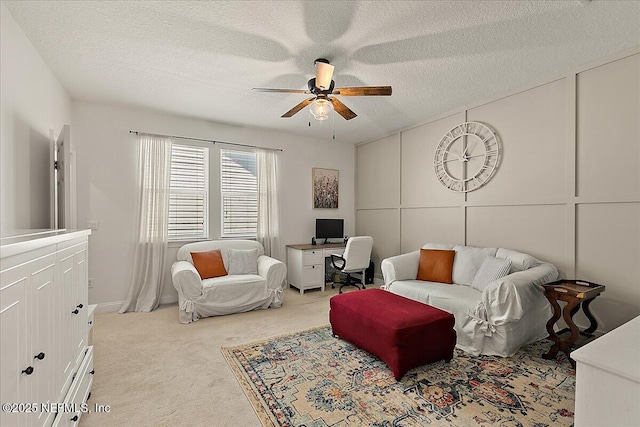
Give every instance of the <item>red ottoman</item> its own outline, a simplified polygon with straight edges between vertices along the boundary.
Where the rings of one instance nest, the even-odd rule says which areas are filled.
[[[444,359],[448,361],[452,359],[456,340],[453,315],[437,308],[379,289],[367,289],[333,296],[330,300],[330,321],[333,333],[378,357],[389,366],[398,381],[412,368]]]

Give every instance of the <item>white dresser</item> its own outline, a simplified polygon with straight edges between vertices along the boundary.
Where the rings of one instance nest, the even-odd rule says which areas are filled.
[[[76,426],[81,416],[91,388],[93,376],[93,349],[88,344],[88,282],[88,237],[91,230],[71,231],[62,230],[50,231],[29,230],[12,234],[0,240],[0,401],[4,405],[0,417],[0,426]]]
[[[575,427],[600,427],[604,426],[631,427],[640,426],[640,317],[637,317],[597,339],[572,352],[571,356],[576,362],[576,382]]]
[[[329,257],[333,254],[338,255],[342,255],[346,246],[343,242],[334,244],[318,245],[303,244],[291,245],[287,245],[287,272],[289,285],[298,289],[302,295],[305,290],[320,288],[324,293],[325,287],[325,259]]]

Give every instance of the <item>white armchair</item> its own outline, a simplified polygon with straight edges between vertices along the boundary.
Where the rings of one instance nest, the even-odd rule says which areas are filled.
[[[181,323],[190,323],[204,317],[216,316],[248,311],[256,309],[279,308],[283,301],[283,290],[286,284],[286,265],[280,261],[264,255],[264,248],[259,242],[247,240],[213,240],[187,244],[178,249],[177,260],[172,266],[172,282],[178,292],[179,300],[179,318]],[[194,265],[191,256],[191,252],[203,252],[220,249],[225,267],[229,271],[229,249],[258,249],[257,274],[246,274],[230,275],[202,280]]]

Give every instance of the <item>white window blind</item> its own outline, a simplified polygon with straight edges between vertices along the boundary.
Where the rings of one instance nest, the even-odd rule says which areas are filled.
[[[168,236],[169,240],[195,240],[208,238],[208,178],[209,174],[208,155],[208,148],[204,147],[180,145],[173,143],[172,148],[171,171]]]
[[[257,177],[256,156],[254,152],[221,149],[221,185],[222,207],[222,237],[255,237],[257,232]]]

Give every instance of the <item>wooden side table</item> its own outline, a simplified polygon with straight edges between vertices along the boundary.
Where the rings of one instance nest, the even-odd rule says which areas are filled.
[[[588,335],[592,334],[597,328],[597,321],[591,312],[589,306],[596,297],[605,290],[605,286],[581,280],[570,280],[564,279],[558,281],[543,285],[545,295],[553,307],[553,315],[546,325],[549,335],[548,339],[552,340],[554,343],[548,353],[541,355],[545,359],[552,359],[556,357],[557,353],[561,351],[566,354],[574,368],[576,363],[571,359],[570,354],[572,348],[578,339],[581,333]],[[569,337],[563,340],[559,336],[554,330],[554,326],[561,316],[561,310],[558,301],[563,301],[567,303],[562,311],[562,316],[564,320],[569,327],[571,333]],[[581,332],[575,324],[572,318],[578,311],[581,306],[585,315],[590,320],[590,326]]]

